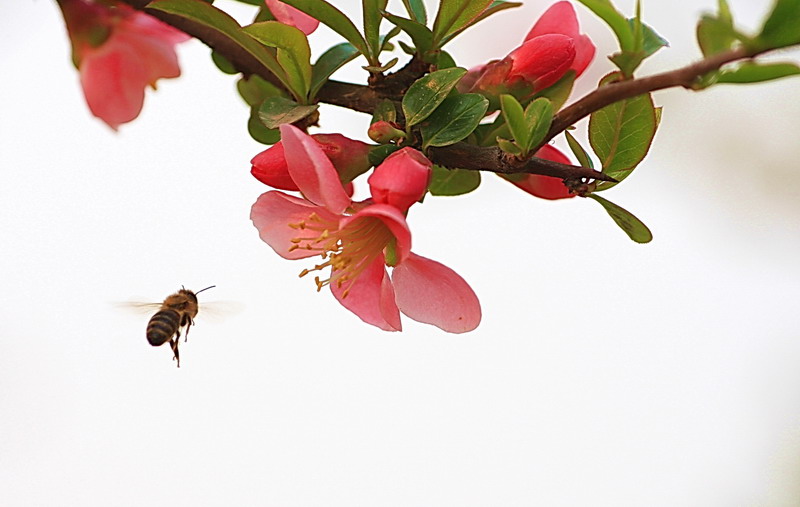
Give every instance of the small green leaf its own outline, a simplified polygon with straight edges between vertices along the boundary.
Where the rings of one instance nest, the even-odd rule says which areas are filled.
[[[357,49],[348,42],[344,42],[330,48],[321,55],[313,66],[312,71],[311,85],[309,93],[309,96],[312,100],[332,74],[340,68],[357,57],[359,53]]]
[[[475,171],[460,169],[447,169],[434,164],[432,172],[432,178],[429,187],[429,191],[432,195],[443,196],[453,196],[462,195],[471,192],[480,186],[481,178],[479,171]]]
[[[433,34],[426,26],[416,21],[404,18],[386,12],[382,12],[383,16],[389,21],[401,29],[410,36],[418,52],[423,53],[431,49],[433,42]]]
[[[268,129],[260,120],[258,114],[258,110],[252,107],[250,116],[247,123],[248,132],[253,139],[260,143],[268,145],[274,144],[280,140],[280,133],[278,129]]]
[[[444,37],[439,47],[441,47],[468,28],[482,21],[492,15],[506,9],[518,7],[523,4],[520,2],[513,2],[498,0],[494,0],[484,11],[461,28]]]
[[[659,35],[647,24],[641,23],[641,38],[639,42],[641,49],[645,54],[645,58],[652,55],[663,47],[668,47],[669,45],[668,41]],[[636,19],[631,17],[628,21],[632,28],[636,23]]]
[[[423,149],[432,146],[446,146],[462,140],[472,133],[484,116],[488,107],[488,100],[480,94],[459,94],[446,98],[440,105],[427,119],[421,130],[423,141]]]
[[[379,73],[384,72],[390,69],[396,65],[399,60],[400,59],[396,57],[384,64],[379,66],[363,66],[364,69],[370,72],[375,73]]]
[[[647,154],[656,131],[656,114],[651,94],[645,94],[617,102],[592,113],[589,126],[589,136],[590,144],[600,160],[603,172],[620,181],[626,178]],[[618,78],[618,73],[612,73],[601,80],[601,85],[607,84]],[[610,188],[617,183],[600,182],[597,187],[598,191]]]
[[[529,104],[526,108],[524,114],[524,118],[528,134],[525,144],[521,145],[524,154],[526,154],[534,147],[538,145],[545,137],[551,125],[554,113],[552,104],[548,98],[538,98]]]
[[[568,131],[564,131],[569,147],[582,167],[586,167],[594,169],[594,165],[592,160],[588,153],[573,135]]]
[[[206,30],[210,30],[223,36],[230,43],[240,47],[271,71],[285,86],[290,87],[289,79],[278,60],[274,52],[260,44],[242,32],[240,25],[226,13],[201,0],[156,0],[149,3],[147,7],[174,15],[191,21]]]
[[[289,123],[293,123],[309,115],[318,109],[318,105],[301,105],[289,99],[281,97],[273,97],[265,100],[259,108],[259,118],[265,126],[272,129],[277,128],[282,124]]]
[[[434,47],[439,48],[445,37],[469,25],[471,21],[482,13],[492,2],[492,0],[441,0],[438,12],[433,25],[433,33]]]
[[[419,79],[411,85],[402,100],[402,106],[406,121],[406,128],[410,127],[420,122],[429,116],[442,102],[460,79],[466,74],[466,70],[462,68],[450,68],[431,73]]]
[[[392,101],[388,99],[385,99],[378,104],[373,113],[371,124],[381,121],[386,121],[391,123],[395,123],[397,119],[396,107]]]
[[[538,93],[534,96],[537,98],[542,97],[547,98],[552,102],[554,110],[559,110],[567,101],[571,93],[576,76],[576,72],[573,70],[568,70],[561,79],[554,84]]]
[[[456,63],[452,56],[447,52],[443,50],[440,50],[436,59],[436,65],[438,70],[457,67]]]
[[[211,56],[212,60],[219,70],[226,74],[233,75],[240,72],[234,67],[232,63],[219,53],[216,51],[212,50]]]
[[[304,12],[324,24],[343,37],[367,57],[370,57],[369,47],[357,28],[347,16],[331,4],[323,0],[283,0],[283,2]]]
[[[522,149],[515,143],[501,137],[497,137],[496,140],[497,145],[502,151],[510,154],[516,156],[522,156]]]
[[[649,243],[653,238],[652,233],[644,223],[632,214],[623,208],[595,194],[591,194],[587,196],[601,204],[606,211],[620,228],[634,241],[638,243]]]
[[[378,55],[380,54],[382,43],[380,35],[380,25],[383,18],[380,13],[386,8],[388,0],[362,0],[362,12],[364,28],[364,37],[369,50],[370,64],[374,65],[378,64]]]
[[[275,21],[265,21],[244,27],[243,31],[263,44],[277,48],[277,59],[288,76],[290,83],[289,87],[294,93],[298,100],[305,100],[308,96],[311,84],[312,71],[310,61],[310,49],[306,35],[300,30],[292,26]]]
[[[735,69],[731,70],[724,70],[719,73],[717,81],[719,83],[743,84],[767,81],[800,74],[800,67],[792,63],[763,63],[745,62]]]
[[[500,98],[501,111],[514,139],[521,149],[527,146],[530,135],[530,130],[525,120],[525,113],[523,108],[519,102],[512,95],[502,94]]]
[[[403,0],[403,3],[410,17],[414,20],[424,25],[428,24],[427,23],[427,15],[425,7],[423,0]]]
[[[800,0],[777,0],[775,6],[765,22],[758,39],[768,48],[777,48],[784,47],[796,44],[800,44]]]
[[[627,20],[614,6],[610,0],[578,0],[585,6],[606,22],[614,32],[620,44],[621,51],[635,51],[635,46],[634,36],[630,25]]]
[[[368,155],[369,163],[373,166],[377,166],[381,164],[385,158],[396,151],[400,149],[400,147],[394,144],[384,144],[370,148]]]

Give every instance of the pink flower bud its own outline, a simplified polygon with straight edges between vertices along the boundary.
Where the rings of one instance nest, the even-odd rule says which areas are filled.
[[[281,23],[296,27],[308,36],[315,31],[319,24],[318,20],[299,10],[279,0],[265,0],[267,7],[275,19]]]
[[[378,121],[371,125],[368,130],[368,136],[374,141],[383,144],[385,144],[400,138],[405,138],[405,133],[395,127],[392,123],[385,121]]]
[[[251,161],[251,174],[257,179],[263,183],[271,187],[284,190],[295,191],[299,190],[289,174],[282,143],[279,141],[269,148],[255,156]]]
[[[410,147],[406,147],[395,152],[388,157],[376,168],[368,180],[372,197],[375,203],[392,205],[404,212],[413,204],[423,197],[430,181],[432,164],[421,152]]]
[[[371,146],[366,143],[348,138],[340,134],[316,134],[312,136],[321,146],[325,154],[331,161],[339,174],[340,179],[343,183],[347,183],[351,181],[368,170],[371,166],[369,159],[369,153]]]
[[[519,180],[509,180],[516,186],[532,195],[545,199],[553,200],[569,198],[577,196],[571,193],[560,178],[548,176],[528,174]],[[564,154],[554,147],[549,145],[545,145],[536,152],[535,156],[544,159],[565,164],[573,163]]]
[[[536,37],[527,41],[508,56],[512,63],[508,76],[508,84],[512,86],[518,82],[522,81],[532,86],[534,92],[538,92],[554,84],[570,69],[575,57],[574,41],[568,36],[556,34],[549,34]]]
[[[579,24],[573,7],[568,1],[560,1],[551,6],[538,20],[527,35],[525,41],[547,34],[562,34],[572,38],[575,46],[575,58],[570,68],[575,71],[579,77],[593,59],[595,52],[595,47],[587,35],[581,34]]]
[[[370,145],[362,142],[350,139],[340,134],[316,134],[311,136],[320,146],[335,168],[343,184],[347,184],[359,175],[367,171],[371,166],[368,157]],[[269,148],[255,156],[251,161],[251,174],[257,179],[263,183],[274,188],[292,191],[299,190],[289,173],[282,142],[280,141]],[[351,184],[349,194],[353,193]]]

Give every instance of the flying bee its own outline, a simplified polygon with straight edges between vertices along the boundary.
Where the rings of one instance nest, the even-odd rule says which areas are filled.
[[[178,368],[180,364],[179,351],[178,347],[182,327],[184,331],[184,340],[187,341],[189,329],[198,313],[199,308],[197,294],[216,286],[210,286],[196,292],[183,288],[175,293],[168,296],[160,306],[159,310],[152,316],[147,325],[146,336],[149,343],[154,346],[160,346],[169,341]]]

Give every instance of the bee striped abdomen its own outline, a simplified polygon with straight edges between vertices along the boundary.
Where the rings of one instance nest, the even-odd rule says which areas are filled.
[[[167,342],[175,335],[179,328],[181,319],[181,315],[176,311],[172,309],[163,309],[154,314],[150,320],[147,327],[146,336],[149,343],[154,346],[159,346]]]

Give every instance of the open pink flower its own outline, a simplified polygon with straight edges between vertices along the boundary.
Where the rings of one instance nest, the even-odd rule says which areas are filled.
[[[562,179],[550,176],[527,174],[520,180],[508,178],[512,183],[521,189],[537,197],[552,200],[562,199],[575,197],[564,184]],[[541,158],[565,164],[573,163],[560,151],[554,147],[549,145],[545,145],[536,152],[535,156]]]
[[[85,97],[92,114],[104,121],[115,130],[122,124],[133,120],[140,114],[143,105],[145,88],[149,85],[155,88],[157,79],[179,77],[180,71],[174,46],[178,43],[188,39],[187,35],[163,23],[148,15],[134,10],[123,4],[112,7],[89,0],[59,0],[73,46],[73,59],[80,72],[80,78]]]
[[[522,44],[502,60],[491,62],[471,69],[458,85],[461,92],[474,91],[494,96],[504,93],[510,93],[524,98],[551,86],[561,79],[568,70],[573,69],[578,76],[584,71],[594,56],[595,48],[590,39],[585,35],[580,34],[577,18],[573,7],[568,1],[562,1],[551,6],[534,25]]]
[[[305,198],[295,197],[275,190],[261,195],[252,208],[251,218],[262,239],[284,258],[293,259],[321,256],[322,262],[302,272],[301,276],[330,268],[329,276],[317,276],[315,280],[318,290],[328,285],[339,302],[366,322],[387,331],[401,331],[400,311],[415,320],[435,325],[448,332],[458,333],[473,330],[480,322],[480,305],[474,293],[465,281],[450,269],[436,262],[411,253],[411,234],[403,213],[393,205],[381,203],[354,203],[346,196],[335,169],[318,144],[309,136],[292,126],[282,125],[281,132],[289,172]],[[391,279],[386,269],[387,264],[394,267]]]
[[[318,20],[299,10],[279,0],[265,0],[267,7],[277,21],[297,28],[307,35],[309,35],[315,31],[319,24]]]

